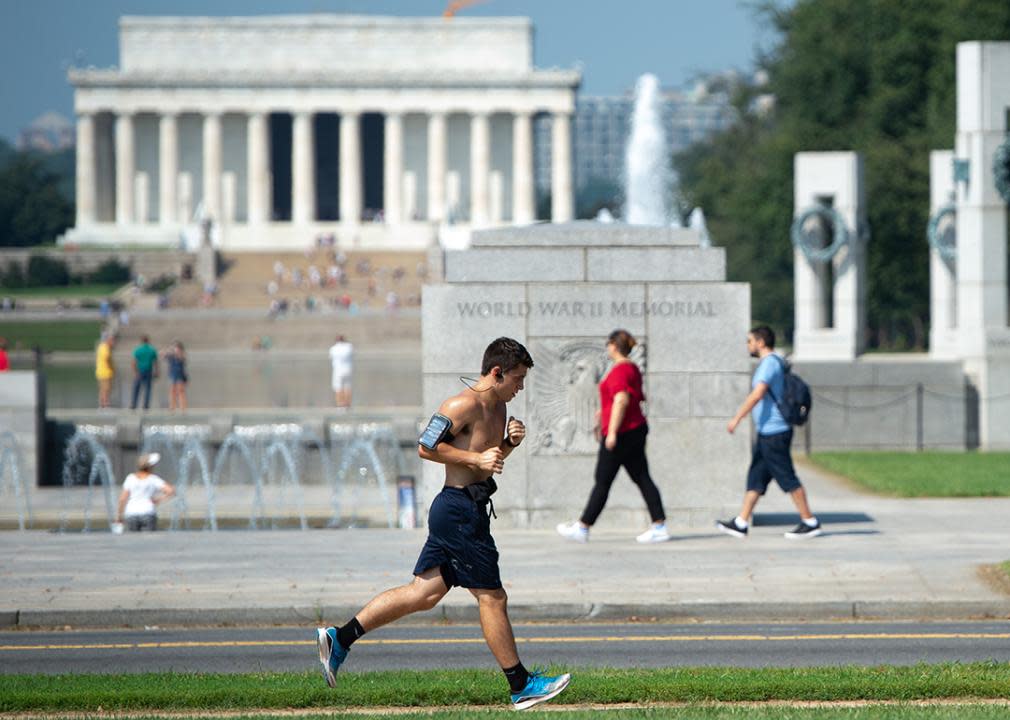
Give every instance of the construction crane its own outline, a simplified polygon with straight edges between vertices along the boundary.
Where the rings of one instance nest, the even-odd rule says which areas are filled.
[[[448,19],[452,18],[461,10],[473,5],[486,2],[489,0],[450,0],[450,1],[443,12],[443,18]]]

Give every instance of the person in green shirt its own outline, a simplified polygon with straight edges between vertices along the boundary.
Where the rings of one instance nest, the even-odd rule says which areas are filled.
[[[136,409],[141,389],[144,388],[144,409],[148,409],[150,405],[150,400],[152,381],[158,377],[158,351],[150,344],[148,335],[144,335],[141,339],[141,344],[137,346],[133,352],[133,361],[135,373],[131,409]]]

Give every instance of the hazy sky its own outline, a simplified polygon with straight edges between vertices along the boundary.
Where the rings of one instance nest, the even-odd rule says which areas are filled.
[[[747,0],[488,0],[461,11],[461,16],[530,16],[535,26],[535,60],[537,67],[582,67],[584,94],[619,94],[632,86],[635,78],[646,70],[657,74],[664,85],[680,86],[701,72],[752,68],[757,48],[768,46],[772,36]],[[20,130],[45,111],[54,110],[72,118],[72,91],[66,80],[66,69],[73,64],[106,67],[118,65],[117,19],[122,15],[245,15],[315,13],[324,12],[439,17],[448,0],[0,0],[0,135],[12,141]]]

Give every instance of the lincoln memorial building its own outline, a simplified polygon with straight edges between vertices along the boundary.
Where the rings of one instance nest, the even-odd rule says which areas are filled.
[[[120,22],[120,68],[70,70],[77,120],[77,215],[63,242],[175,246],[185,234],[209,219],[214,243],[224,249],[302,249],[321,233],[334,233],[340,246],[412,248],[433,243],[441,229],[530,223],[536,219],[533,158],[533,117],[543,115],[551,121],[551,219],[556,222],[573,219],[571,124],[579,71],[533,68],[533,25],[525,18],[409,18],[325,15],[204,18],[206,17],[123,17]]]

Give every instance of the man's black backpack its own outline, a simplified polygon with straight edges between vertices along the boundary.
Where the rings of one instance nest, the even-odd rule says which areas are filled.
[[[807,422],[812,405],[812,398],[810,389],[806,382],[796,374],[792,373],[790,365],[779,355],[771,353],[781,363],[783,371],[783,392],[781,398],[776,397],[769,384],[769,390],[785,421],[791,425],[802,426]]]

